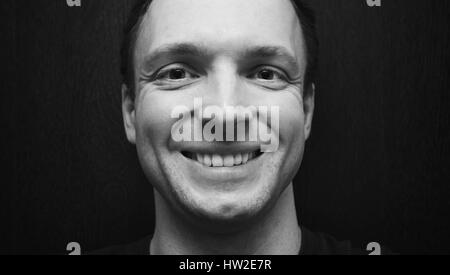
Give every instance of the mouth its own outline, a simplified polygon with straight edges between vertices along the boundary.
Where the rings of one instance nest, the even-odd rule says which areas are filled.
[[[230,167],[246,165],[249,162],[253,161],[258,158],[264,153],[259,150],[248,152],[239,152],[226,154],[222,153],[205,153],[186,151],[181,152],[184,157],[193,161],[197,162],[202,165],[206,167]]]

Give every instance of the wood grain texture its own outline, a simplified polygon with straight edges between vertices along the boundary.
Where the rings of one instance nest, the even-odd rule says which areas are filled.
[[[401,253],[450,253],[450,233],[449,116],[449,1],[423,1],[399,0],[383,1],[382,8],[368,8],[363,0],[310,0],[318,15],[318,31],[320,43],[320,68],[313,130],[301,169],[294,182],[300,222],[314,230],[329,232],[340,239],[351,239],[362,245],[376,240]],[[5,34],[10,42],[3,53],[12,62],[2,86],[2,126],[6,134],[2,136],[2,157],[7,181],[1,199],[7,204],[2,210],[2,236],[6,239],[0,252],[19,253],[64,253],[67,242],[79,241],[85,251],[111,244],[132,241],[152,232],[154,221],[152,189],[140,171],[134,148],[127,144],[123,129],[120,106],[119,48],[122,29],[132,2],[124,0],[83,1],[82,8],[68,8],[63,0],[40,0],[36,1],[2,1],[1,8],[7,22]]]

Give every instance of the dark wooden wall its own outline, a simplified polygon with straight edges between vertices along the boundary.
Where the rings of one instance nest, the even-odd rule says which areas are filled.
[[[303,165],[294,182],[300,221],[311,229],[330,233],[341,239],[351,239],[360,244],[378,241],[401,253],[450,253],[450,240],[449,109],[449,1],[403,0],[383,0],[381,8],[368,8],[364,0],[312,0],[312,6],[317,10],[320,47],[320,68],[313,133],[308,145]],[[1,1],[2,25],[4,71],[2,84],[2,167],[3,173],[1,235],[0,253],[64,253],[68,241],[79,241],[85,251],[110,244],[132,241],[152,232],[154,222],[152,191],[141,172],[132,146],[127,144],[122,127],[120,104],[119,45],[122,28],[132,1],[120,0],[82,0],[81,8],[68,8],[64,0],[41,0],[37,1]]]

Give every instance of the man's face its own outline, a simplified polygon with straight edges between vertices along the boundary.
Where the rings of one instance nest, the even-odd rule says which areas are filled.
[[[145,174],[172,209],[185,216],[211,222],[235,222],[248,221],[270,209],[290,183],[300,165],[303,154],[305,141],[309,134],[313,109],[313,93],[305,94],[302,83],[306,65],[305,47],[299,22],[291,3],[287,0],[155,0],[144,18],[138,34],[134,59],[135,66],[136,96],[132,109],[129,97],[124,96],[124,112],[127,135],[130,141],[136,144],[139,159]],[[191,116],[186,119],[204,125],[210,120],[198,114],[209,106],[259,106],[279,108],[279,119],[255,122],[260,127],[272,130],[272,136],[279,144],[276,151],[261,153],[259,149],[260,141],[253,142],[187,141],[175,142],[171,132],[173,127],[181,118],[171,116],[177,106],[186,106]],[[202,110],[194,104],[194,99],[202,99]]]

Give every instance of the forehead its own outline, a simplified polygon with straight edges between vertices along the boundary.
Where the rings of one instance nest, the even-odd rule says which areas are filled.
[[[144,17],[138,35],[135,58],[142,58],[161,46],[180,43],[191,43],[196,44],[200,43],[217,52],[231,52],[242,49],[251,45],[279,46],[284,48],[299,59],[303,59],[304,43],[300,25],[293,6],[289,0],[162,0],[154,0]]]

